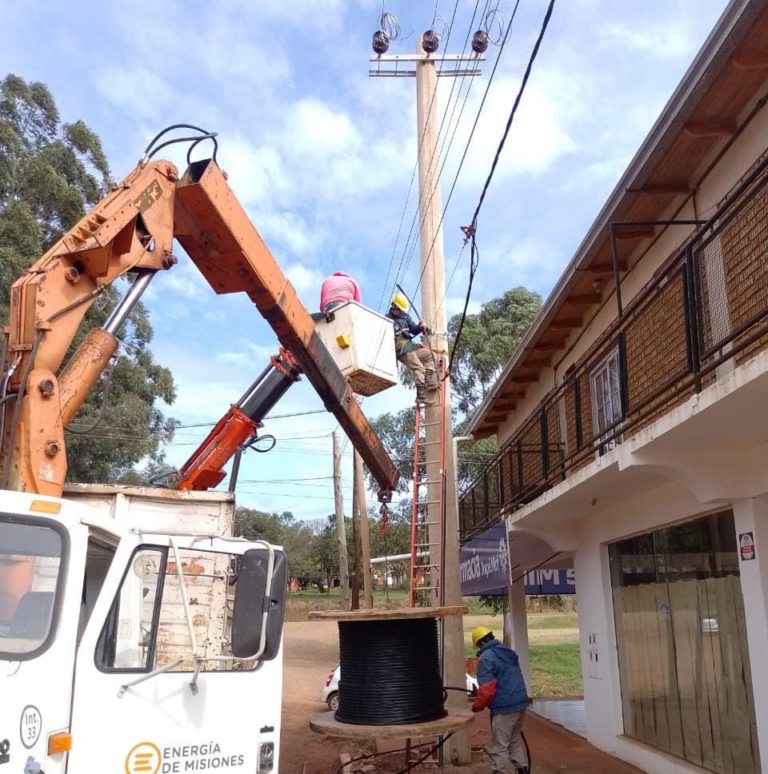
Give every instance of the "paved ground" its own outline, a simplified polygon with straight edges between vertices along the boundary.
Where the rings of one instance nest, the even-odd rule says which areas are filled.
[[[308,717],[325,709],[320,697],[325,678],[338,661],[337,627],[334,622],[313,622],[286,623],[284,642],[284,687],[280,774],[334,774],[340,763],[339,755],[346,752],[355,756],[374,751],[364,741],[357,745],[347,741],[336,741],[316,735],[308,727]],[[533,774],[553,774],[561,772],[600,774],[636,774],[639,770],[602,753],[579,737],[544,719],[529,713],[526,723],[526,733],[533,757]],[[484,713],[475,718],[470,730],[474,756],[477,762],[470,767],[444,769],[451,774],[487,774],[490,770],[481,751],[488,740],[488,715]],[[392,774],[402,769],[402,758],[398,755],[376,760],[375,774]]]

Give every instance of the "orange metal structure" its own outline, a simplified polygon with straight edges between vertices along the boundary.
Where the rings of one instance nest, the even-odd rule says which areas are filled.
[[[9,324],[6,334],[6,372],[0,397],[0,487],[59,496],[62,490],[67,468],[63,427],[72,419],[119,345],[116,333],[130,309],[119,310],[109,325],[90,332],[62,370],[60,366],[87,309],[114,280],[134,272],[134,301],[156,272],[174,266],[173,241],[177,239],[217,294],[245,292],[274,330],[280,342],[338,420],[384,492],[394,489],[399,473],[369,425],[344,377],[315,333],[313,321],[227,183],[225,174],[212,159],[192,163],[181,178],[173,164],[164,160],[140,164],[12,286]],[[221,454],[232,455],[246,433],[254,430],[232,411],[209,437],[208,450],[221,453],[199,469],[201,480],[193,488],[203,488],[202,481],[214,481]]]

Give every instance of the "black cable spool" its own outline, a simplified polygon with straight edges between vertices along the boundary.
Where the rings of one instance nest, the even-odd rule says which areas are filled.
[[[447,715],[444,705],[444,693],[439,663],[437,620],[433,618],[414,618],[373,621],[339,621],[340,661],[339,707],[334,716],[338,722],[360,725],[403,725],[437,720]]]

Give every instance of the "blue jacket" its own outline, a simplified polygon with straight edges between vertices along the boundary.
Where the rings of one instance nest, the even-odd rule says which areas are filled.
[[[394,329],[396,353],[398,357],[409,352],[414,350],[417,346],[411,341],[422,332],[423,328],[411,318],[409,314],[403,313],[398,315],[394,314],[390,311],[386,316],[393,321]]]
[[[528,697],[517,654],[498,640],[494,639],[480,648],[477,675],[479,688],[473,707],[478,711],[490,706],[491,715],[517,712],[527,708]]]

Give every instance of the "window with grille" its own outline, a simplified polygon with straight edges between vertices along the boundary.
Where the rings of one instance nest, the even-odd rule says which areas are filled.
[[[594,429],[595,435],[599,437],[609,435],[616,431],[616,426],[623,416],[621,399],[619,351],[617,347],[609,354],[591,374],[591,385]],[[606,451],[613,447],[618,441],[614,440],[600,446],[601,453]]]

